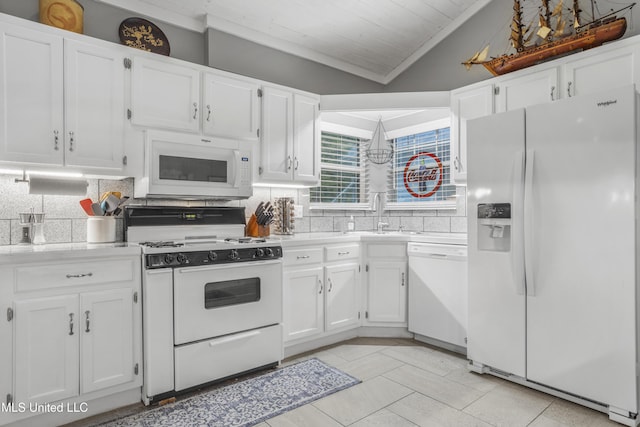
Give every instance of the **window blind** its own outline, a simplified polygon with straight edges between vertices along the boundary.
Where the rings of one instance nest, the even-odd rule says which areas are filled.
[[[320,186],[311,188],[310,193],[310,202],[315,203],[327,203],[350,204],[363,202],[364,187],[363,160],[362,156],[363,148],[362,139],[355,137],[322,131],[321,148],[321,161]]]

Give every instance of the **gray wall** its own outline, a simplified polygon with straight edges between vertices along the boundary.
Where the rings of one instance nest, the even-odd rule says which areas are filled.
[[[384,85],[309,60],[274,49],[213,29],[208,29],[207,38],[208,65],[212,67],[247,76],[319,94],[367,93],[383,91]]]
[[[86,35],[120,44],[118,33],[119,25],[124,19],[135,16],[147,18],[158,26],[168,38],[171,49],[171,56],[198,64],[205,64],[205,43],[203,34],[187,30],[149,17],[136,15],[130,12],[91,0],[78,0],[84,8],[84,31]],[[3,13],[38,22],[39,18],[39,0],[0,0],[0,12]]]

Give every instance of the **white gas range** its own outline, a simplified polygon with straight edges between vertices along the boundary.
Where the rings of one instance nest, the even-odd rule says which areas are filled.
[[[282,358],[282,249],[277,239],[252,239],[244,237],[244,208],[228,207],[211,207],[195,208],[130,206],[125,209],[125,234],[128,242],[140,244],[143,256],[143,330],[144,366],[143,401],[148,404],[207,383],[220,380],[244,372],[277,365]]]

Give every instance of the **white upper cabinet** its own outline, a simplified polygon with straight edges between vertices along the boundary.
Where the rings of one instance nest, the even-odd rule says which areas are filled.
[[[451,145],[453,166],[453,178],[454,182],[459,183],[466,182],[467,168],[467,148],[466,143],[467,137],[466,124],[467,120],[489,115],[494,113],[494,86],[490,83],[484,83],[482,84],[456,90],[451,92]]]
[[[319,100],[315,97],[306,96],[298,94],[294,94],[294,139],[294,161],[293,180],[302,183],[304,182],[315,183],[319,182],[320,164],[320,154],[319,147],[320,135],[318,119],[319,115]]]
[[[139,56],[135,56],[132,60],[131,85],[131,123],[138,126],[191,132],[198,133],[201,113],[200,104],[200,74],[197,68]]]
[[[296,93],[283,89],[272,87],[263,87],[263,94],[261,162],[259,174],[262,181],[292,182],[313,185],[319,181],[319,132],[318,128],[319,98]]]
[[[0,27],[0,102],[0,127],[2,131],[0,145],[0,160],[4,161],[63,165],[63,144],[64,133],[63,120],[63,38],[21,27],[3,23]]]
[[[496,112],[502,112],[544,103],[556,100],[562,95],[559,92],[559,71],[557,67],[553,67],[549,69],[533,72],[515,77],[509,77],[501,79],[496,83]]]
[[[606,89],[635,83],[637,89],[640,85],[640,60],[639,49],[636,42],[616,48],[601,48],[566,58],[563,67],[563,78],[564,84],[562,97],[568,97],[592,93]]]
[[[123,166],[124,84],[123,56],[120,48],[107,48],[102,46],[64,39],[55,35],[8,24],[0,24],[2,39],[0,49],[1,96],[4,101],[0,107],[0,119],[2,131],[0,146],[0,161],[33,165],[70,166],[83,172],[111,174],[119,172]]]
[[[125,119],[123,55],[121,51],[72,40],[65,40],[65,64],[64,73],[65,95],[65,165],[72,166],[119,169],[123,167],[123,135]]]
[[[229,77],[207,72],[203,74],[203,97],[202,126],[204,135],[237,139],[258,140],[259,115],[259,86],[256,82]]]

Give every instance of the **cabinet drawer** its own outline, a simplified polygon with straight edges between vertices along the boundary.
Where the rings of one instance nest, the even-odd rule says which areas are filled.
[[[288,266],[295,265],[302,265],[322,262],[322,248],[309,248],[307,249],[292,249],[294,250],[286,249],[283,252],[283,263]]]
[[[350,259],[359,258],[360,254],[360,248],[359,244],[350,244],[346,245],[342,245],[330,246],[325,247],[325,259],[327,262],[332,261],[337,261],[346,259]]]
[[[371,244],[367,246],[367,257],[380,257],[385,258],[398,257],[402,258],[407,256],[406,244]]]
[[[15,268],[16,291],[28,291],[83,285],[95,285],[119,282],[126,282],[133,281],[136,274],[140,275],[135,258],[121,258],[119,259],[95,260],[62,264],[50,264],[19,266]]]

